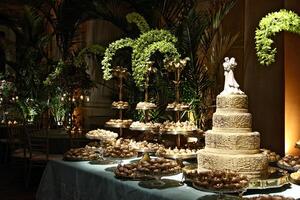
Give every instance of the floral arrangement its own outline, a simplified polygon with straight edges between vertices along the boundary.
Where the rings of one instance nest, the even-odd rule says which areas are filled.
[[[283,31],[287,31],[295,33],[300,34],[300,16],[293,12],[283,9],[277,12],[270,13],[263,18],[262,18],[256,31],[255,37],[256,43],[256,48],[258,60],[261,64],[269,65],[275,61],[276,48],[272,48],[273,40],[270,38],[277,33]]]
[[[117,50],[126,47],[130,47],[133,49],[132,54],[132,65],[133,77],[135,81],[138,86],[142,86],[143,84],[144,77],[147,72],[148,67],[151,55],[155,52],[158,51],[166,55],[165,57],[179,58],[180,56],[175,45],[177,38],[167,30],[150,30],[149,26],[146,21],[142,16],[137,13],[131,13],[126,16],[127,21],[130,23],[136,23],[140,30],[142,34],[138,38],[134,40],[127,38],[121,39],[114,42],[109,45],[104,54],[104,58],[102,61],[102,67],[105,81],[112,78],[112,71],[110,63]]]

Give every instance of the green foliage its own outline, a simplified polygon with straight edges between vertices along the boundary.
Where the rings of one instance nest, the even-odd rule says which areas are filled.
[[[60,60],[55,67],[55,71],[49,74],[47,78],[44,82],[45,85],[57,88],[64,92],[71,93],[79,89],[84,93],[86,91],[94,87],[94,83],[91,80],[89,74],[87,74],[86,69],[83,67],[77,67],[71,62],[65,62],[61,60]]]
[[[42,113],[43,109],[43,107],[45,107],[46,106],[42,103],[32,99],[27,99],[25,100],[17,101],[18,106],[20,109],[23,115],[23,119],[29,122],[33,122],[36,118],[36,117]]]
[[[168,57],[174,57],[179,58],[180,56],[174,44],[177,42],[177,38],[168,31],[166,30],[151,30],[141,35],[135,40],[132,55],[132,63],[133,77],[135,81],[138,86],[142,86],[143,84],[145,74],[146,74],[151,55],[157,51],[158,51],[164,54]]]
[[[132,65],[133,77],[135,81],[138,86],[142,86],[143,84],[144,77],[147,71],[148,64],[150,60],[151,55],[157,51],[161,52],[167,56],[175,57],[179,58],[180,56],[174,44],[177,42],[177,38],[168,31],[166,30],[149,30],[148,24],[142,16],[137,13],[129,13],[127,17],[128,22],[135,22],[138,26],[142,33],[138,38],[134,40],[129,38],[120,39],[110,44],[104,53],[104,57],[102,61],[103,76],[106,81],[112,78],[111,67],[111,62],[114,56],[119,49],[126,47],[130,47],[133,49],[132,54]],[[147,30],[150,31],[143,32]]]
[[[49,107],[51,112],[54,117],[54,119],[56,122],[60,122],[63,121],[65,116],[67,112],[67,108],[66,107],[62,102],[59,97],[60,96],[56,96],[52,98],[51,99],[49,103]]]
[[[139,14],[140,13],[133,12],[131,13],[130,13],[126,15],[126,19],[128,23],[135,23],[139,29],[141,33],[144,33],[150,30],[149,24],[147,22],[144,17]]]
[[[108,80],[112,78],[112,74],[111,71],[112,71],[110,62],[112,61],[113,57],[117,51],[118,50],[127,47],[132,47],[134,42],[132,39],[128,38],[124,38],[116,41],[110,44],[106,50],[105,49],[104,57],[101,63],[102,64],[103,74],[103,78],[106,80]]]
[[[275,61],[275,55],[277,51],[276,48],[272,48],[273,40],[270,38],[277,33],[283,31],[287,31],[295,33],[300,34],[300,16],[293,12],[283,9],[281,11],[275,12],[270,13],[261,19],[259,26],[256,30],[255,35],[256,44],[256,48],[258,60],[261,64],[265,65],[269,65]]]
[[[94,56],[98,57],[103,55],[105,50],[105,48],[100,45],[95,44],[88,47],[86,47],[80,50],[77,56],[75,57],[74,62],[75,66],[80,67],[87,65],[85,60],[86,56]]]

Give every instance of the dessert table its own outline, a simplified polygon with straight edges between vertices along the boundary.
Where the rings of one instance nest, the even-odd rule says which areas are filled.
[[[124,199],[155,200],[159,199],[168,200],[184,200],[217,199],[218,195],[213,193],[205,192],[197,190],[185,184],[175,187],[160,189],[150,189],[140,186],[140,181],[128,181],[116,179],[113,172],[110,169],[116,165],[90,165],[87,161],[75,162],[70,162],[58,160],[54,161],[49,161],[42,178],[36,195],[37,200],[57,200],[61,199],[65,200],[78,199],[104,199],[113,200]],[[300,186],[292,184],[284,189],[272,190],[266,190],[256,191],[262,194],[268,194],[268,193],[284,195],[289,197],[300,198]],[[162,178],[177,180],[178,184],[182,179],[182,173],[174,176],[164,177]],[[250,196],[257,195],[257,193],[250,193],[246,192],[245,196]],[[227,197],[230,199],[235,199],[232,197]]]

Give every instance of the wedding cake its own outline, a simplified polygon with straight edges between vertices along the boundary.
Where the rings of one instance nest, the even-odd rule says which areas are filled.
[[[267,156],[260,152],[260,134],[257,132],[252,132],[252,117],[251,113],[248,113],[248,97],[239,88],[239,86],[234,77],[233,70],[236,65],[235,58],[225,58],[224,67],[225,80],[224,89],[217,97],[216,103],[217,107],[216,111],[213,115],[213,126],[212,130],[207,131],[205,135],[205,148],[199,152],[197,157],[199,170],[202,169],[227,170],[234,171],[246,175],[250,178],[260,178],[267,174],[268,164]]]

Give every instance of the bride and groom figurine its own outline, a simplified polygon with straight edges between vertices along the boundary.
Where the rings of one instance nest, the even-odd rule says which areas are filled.
[[[222,95],[239,94],[245,94],[239,89],[239,85],[236,81],[234,75],[234,69],[237,65],[237,64],[234,57],[231,58],[225,57],[225,62],[223,63],[225,80],[224,86],[224,90],[219,94]]]

